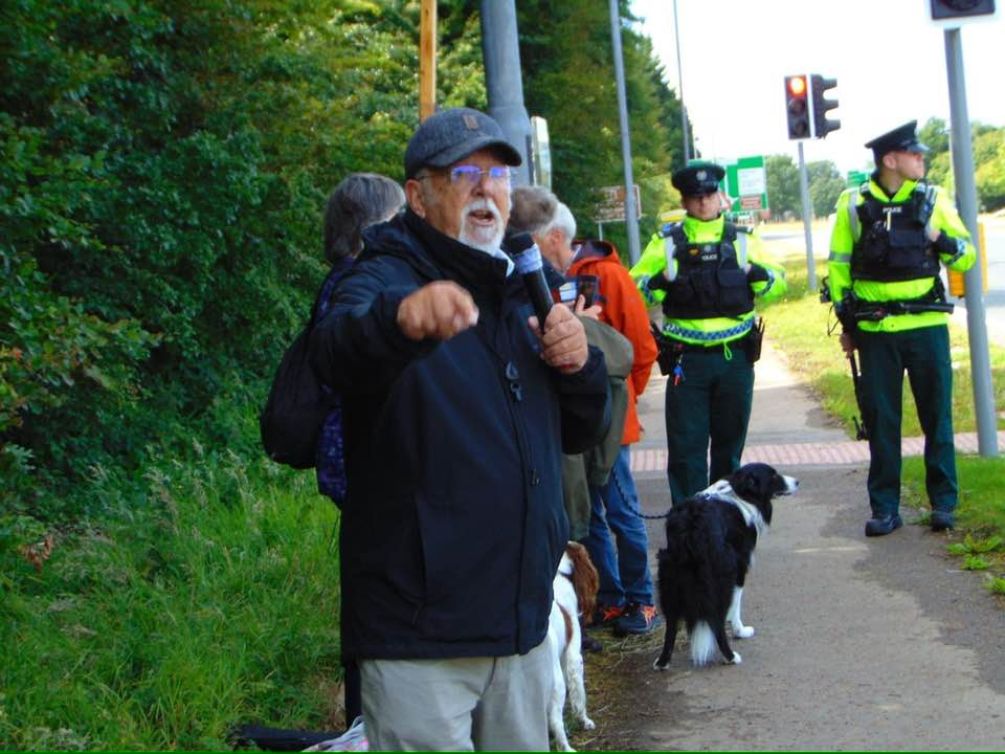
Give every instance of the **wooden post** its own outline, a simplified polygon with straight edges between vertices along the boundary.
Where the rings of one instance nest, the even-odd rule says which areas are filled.
[[[434,113],[436,109],[436,49],[437,9],[436,0],[422,0],[421,7],[420,34],[419,74],[420,84],[420,123]]]

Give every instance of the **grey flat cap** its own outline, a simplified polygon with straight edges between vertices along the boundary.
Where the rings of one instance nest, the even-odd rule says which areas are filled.
[[[406,178],[411,178],[424,166],[443,168],[481,149],[488,148],[495,149],[507,165],[517,166],[522,163],[522,156],[506,139],[498,123],[488,115],[470,108],[455,108],[438,112],[425,120],[414,133],[406,149],[404,160]]]

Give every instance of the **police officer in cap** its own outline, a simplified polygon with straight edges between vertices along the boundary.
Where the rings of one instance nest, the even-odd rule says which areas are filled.
[[[686,215],[682,222],[666,224],[650,241],[640,259],[630,272],[650,306],[662,305],[663,323],[659,335],[661,371],[668,376],[665,410],[668,445],[668,474],[672,500],[675,505],[738,468],[744,446],[752,403],[754,376],[753,364],[759,353],[761,335],[754,309],[756,298],[767,302],[783,296],[787,287],[782,267],[769,260],[757,236],[729,221],[722,215],[724,204],[719,185],[725,174],[724,168],[710,162],[697,162],[673,173],[672,184],[680,191]]]
[[[952,417],[952,375],[947,322],[952,306],[946,303],[939,265],[961,272],[973,266],[977,254],[964,224],[946,193],[924,181],[926,146],[918,141],[914,120],[868,142],[865,146],[873,151],[876,168],[867,183],[843,191],[837,202],[828,263],[828,290],[843,326],[842,347],[851,356],[856,348],[861,358],[861,408],[869,439],[871,459],[867,485],[872,516],[865,525],[865,536],[883,536],[900,527],[901,423],[903,373],[907,372],[925,439],[926,488],[932,510],[931,529],[941,531],[953,527],[958,495]]]

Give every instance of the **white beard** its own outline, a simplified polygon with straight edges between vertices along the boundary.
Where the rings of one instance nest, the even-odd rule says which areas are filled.
[[[505,230],[500,211],[491,198],[479,198],[473,200],[462,209],[461,216],[461,230],[458,240],[466,245],[491,254],[500,249]],[[474,226],[468,222],[469,213],[480,210],[491,212],[495,221],[494,227]]]

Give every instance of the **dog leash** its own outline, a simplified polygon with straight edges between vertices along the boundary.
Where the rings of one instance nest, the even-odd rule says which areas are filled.
[[[642,519],[653,520],[664,519],[669,515],[670,511],[665,512],[667,513],[659,514],[648,515],[640,512],[635,512],[635,515]]]

